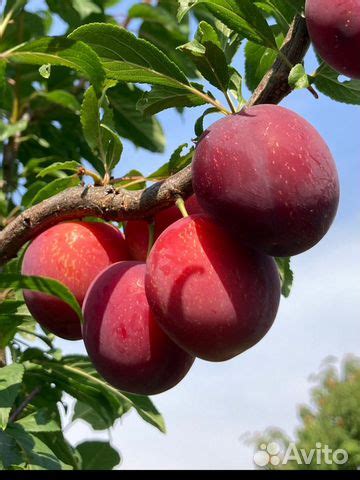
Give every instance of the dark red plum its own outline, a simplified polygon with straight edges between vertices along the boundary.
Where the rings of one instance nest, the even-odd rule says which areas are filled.
[[[138,262],[120,262],[104,270],[95,280],[88,291],[83,305],[84,321],[83,334],[84,342],[90,358],[98,371],[109,383],[118,389],[137,394],[151,395],[160,393],[173,387],[184,377],[192,365],[194,358],[180,348],[161,330],[149,308],[144,289],[145,275],[145,264]]]
[[[147,261],[146,281],[145,285],[147,298],[159,324],[170,337],[181,347],[193,355],[209,361],[222,361],[227,360],[250,348],[263,338],[273,323],[277,312],[280,298],[280,282],[276,264],[272,258],[240,244],[221,226],[205,215],[194,215],[177,221],[167,228],[156,241]]]
[[[360,79],[360,0],[307,0],[306,5],[306,20],[310,36],[315,48],[319,54],[332,68],[345,75],[354,79]]]
[[[244,109],[241,113],[228,116],[214,123],[205,133],[198,144],[192,166],[194,189],[198,200],[203,209],[236,233],[237,238],[270,255],[277,256],[296,255],[309,249],[319,242],[328,231],[336,215],[339,199],[339,181],[335,163],[328,147],[316,129],[302,117],[287,109],[273,105],[260,105]]]
[[[22,274],[52,278],[66,285],[81,305],[90,284],[100,271],[117,261],[129,259],[129,253],[122,233],[113,226],[109,224],[94,222],[64,222],[48,229],[33,240],[25,253],[22,268]],[[75,312],[65,303],[55,297],[41,293],[25,290],[24,296],[28,309],[36,320],[50,331],[60,337],[71,340],[81,339],[81,328],[79,319]]]
[[[134,260],[146,261],[149,239],[149,225],[147,221],[140,220],[132,221],[128,221],[125,226],[125,235],[130,254]],[[176,205],[161,211],[155,215],[155,233],[154,238],[157,239],[162,232],[171,224],[182,217],[182,214]],[[185,201],[185,205],[189,214],[201,213],[202,210],[194,194]]]

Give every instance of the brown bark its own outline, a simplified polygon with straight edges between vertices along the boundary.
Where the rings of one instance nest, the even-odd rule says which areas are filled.
[[[69,189],[56,195],[25,211],[9,224],[0,234],[0,266],[15,256],[21,247],[29,240],[51,226],[65,220],[78,219],[87,216],[94,216],[109,220],[125,220],[151,217],[156,212],[171,205],[177,196],[188,197],[192,192],[191,165],[180,172],[141,191],[113,190],[109,187],[77,187]],[[278,104],[291,90],[288,84],[289,65],[278,57],[273,67],[264,78],[250,100],[249,105],[264,103]],[[292,24],[285,41],[282,51],[292,65],[302,62],[310,43],[305,20],[302,16],[297,16]]]
[[[5,348],[0,348],[0,368],[4,367],[5,365],[6,367],[6,353]]]

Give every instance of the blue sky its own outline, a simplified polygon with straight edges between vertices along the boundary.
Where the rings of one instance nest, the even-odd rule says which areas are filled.
[[[282,300],[278,316],[272,329],[260,343],[240,356],[226,363],[214,364],[198,360],[184,381],[172,390],[153,398],[166,419],[168,433],[164,436],[140,420],[135,413],[131,413],[118,422],[112,432],[112,442],[120,451],[123,457],[122,469],[173,468],[253,468],[253,450],[244,444],[242,437],[246,432],[263,431],[267,426],[277,425],[292,434],[297,424],[297,405],[309,400],[309,374],[317,371],[324,358],[331,354],[341,359],[347,353],[359,354],[360,266],[360,194],[360,108],[336,103],[322,96],[316,101],[306,90],[292,93],[282,104],[302,115],[316,127],[329,145],[337,162],[341,184],[341,199],[338,215],[331,230],[323,241],[310,251],[293,259],[295,278],[294,288],[290,298]],[[204,108],[188,109],[182,117],[168,110],[159,115],[167,136],[166,152],[162,155],[153,154],[133,147],[129,142],[125,142],[123,159],[118,168],[118,174],[126,173],[130,168],[137,168],[147,174],[162,164],[179,144],[189,141],[193,136],[193,124]],[[86,438],[108,436],[92,432],[81,420],[67,431],[68,439],[75,444]],[[84,352],[82,343],[58,341],[65,352]],[[315,56],[311,51],[306,60],[307,69],[310,73],[315,65]],[[131,1],[124,1],[112,11],[123,14]],[[61,33],[61,22],[55,25],[57,33]],[[44,2],[30,2],[36,6]]]

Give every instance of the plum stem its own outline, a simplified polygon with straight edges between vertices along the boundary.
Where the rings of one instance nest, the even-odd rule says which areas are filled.
[[[226,99],[231,110],[231,113],[234,114],[236,113],[236,109],[227,91],[225,89],[224,94]]]
[[[319,95],[315,89],[314,89],[310,84],[307,88],[308,91],[312,94],[315,99],[319,99]]]
[[[228,115],[232,113],[226,109],[219,101],[206,94],[200,90],[192,86],[185,86],[185,88],[194,94],[205,100],[205,102],[210,104],[214,106],[220,112],[226,115]]]
[[[149,236],[147,253],[146,257],[148,257],[153,246],[155,239],[155,222],[153,218],[150,222],[149,220],[148,226]]]
[[[175,202],[176,206],[177,206],[181,213],[184,218],[189,217],[189,215],[186,208],[185,203],[182,197],[178,197]]]
[[[94,180],[94,184],[97,186],[99,186],[103,184],[103,182],[100,176],[96,173],[90,170],[80,167],[78,174],[80,176],[81,176],[85,175],[90,177]]]

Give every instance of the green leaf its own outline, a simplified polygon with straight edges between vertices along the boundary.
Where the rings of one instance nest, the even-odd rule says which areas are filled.
[[[0,348],[4,349],[8,344],[12,340],[16,333],[18,325],[22,324],[23,318],[13,315],[10,316],[6,314],[0,314],[0,333],[1,331],[0,340]]]
[[[267,23],[264,17],[252,0],[243,0],[239,1],[233,0],[179,0],[179,7],[178,18],[181,20],[188,11],[195,6],[204,3],[213,14],[217,18],[234,31],[247,38],[255,43],[277,50],[277,46],[274,36],[270,27]]]
[[[106,157],[105,159],[106,171],[110,174],[120,160],[123,149],[122,143],[118,135],[110,128],[106,124],[101,124],[101,134],[103,146],[105,153]]]
[[[188,147],[188,143],[185,143],[176,148],[172,154],[170,158],[169,162],[163,165],[147,177],[149,180],[154,179],[161,179],[166,178],[171,175],[179,171],[191,163],[193,157],[194,151],[194,147],[191,147],[187,153],[183,154],[184,149]]]
[[[320,92],[328,96],[334,100],[342,103],[358,105],[360,104],[360,80],[347,80],[341,81],[339,80],[340,74],[324,63],[318,68],[313,77],[314,84]]]
[[[110,175],[113,170],[120,160],[123,149],[122,143],[116,131],[116,127],[114,117],[114,112],[110,105],[108,97],[104,96],[102,103],[103,114],[100,126],[100,130],[102,145],[102,150],[105,156],[105,171]],[[114,87],[113,83],[110,83],[108,88]]]
[[[144,93],[142,97],[137,104],[137,109],[145,115],[152,115],[169,108],[179,108],[200,106],[206,103],[202,98],[184,89],[178,89],[171,87],[161,85],[152,87],[150,91]]]
[[[54,103],[70,110],[77,114],[80,112],[80,105],[78,101],[75,96],[65,90],[54,90],[47,92],[38,92],[36,96],[43,98],[50,102]]]
[[[34,321],[26,307],[23,300],[19,301],[13,300],[6,300],[0,304],[0,348],[5,348],[13,338],[17,332],[18,327],[25,328],[32,328]],[[6,272],[2,272],[3,275]]]
[[[6,69],[7,65],[5,60],[0,60],[0,108],[2,108],[3,100],[4,95],[6,86]]]
[[[33,362],[41,364],[45,368],[51,369],[52,375],[52,380],[64,390],[75,398],[89,405],[105,418],[114,421],[123,413],[133,406],[143,419],[163,432],[165,431],[165,425],[162,417],[148,397],[133,395],[121,392],[107,383],[98,374],[87,358],[79,355],[63,356],[62,363],[44,358],[34,358]]]
[[[21,384],[25,370],[23,364],[13,363],[13,364],[0,368],[0,428],[4,430],[6,428],[9,418],[10,412],[19,393],[21,388]]]
[[[290,294],[294,277],[291,268],[290,264],[291,260],[290,257],[276,257],[275,259],[278,267],[281,280],[282,284],[282,294],[286,299]]]
[[[7,139],[15,135],[20,133],[26,129],[28,125],[28,121],[26,119],[22,119],[15,123],[3,123],[0,119],[0,142],[2,142]]]
[[[50,78],[51,72],[51,64],[44,64],[39,68],[39,72],[42,77],[46,79]]]
[[[254,91],[264,76],[273,65],[277,57],[277,53],[272,48],[268,48],[249,41],[245,47],[245,63],[246,83],[250,91]],[[284,38],[283,34],[276,25],[272,27],[272,29],[275,36],[278,48],[282,45]]]
[[[88,16],[93,13],[102,13],[102,9],[94,2],[91,0],[72,0],[72,5],[75,10],[79,13],[80,17],[82,20],[84,19]]]
[[[74,161],[67,161],[63,162],[56,162],[41,170],[37,175],[38,179],[40,176],[40,178],[58,171],[66,171],[77,172],[81,166],[82,165],[78,162]]]
[[[263,0],[261,1],[255,1],[256,5],[269,15],[274,17],[278,25],[281,29],[284,34],[286,34],[289,28],[291,22],[296,13],[296,6],[287,4],[285,0]],[[294,0],[290,0],[291,3]]]
[[[76,299],[67,287],[54,279],[32,276],[25,276],[14,274],[2,274],[0,277],[0,289],[26,289],[52,295],[67,303],[78,315],[80,320],[82,318],[81,309]]]
[[[27,0],[7,0],[6,5],[4,9],[4,13],[7,14],[11,11],[11,16],[12,18],[16,16],[21,10],[25,5]]]
[[[195,39],[193,41],[179,47],[179,49],[190,57],[206,80],[223,92],[227,90],[230,76],[226,58],[216,31],[211,25],[203,21],[199,24]]]
[[[20,449],[16,443],[15,439],[10,436],[7,432],[0,429],[0,470],[9,469],[9,467],[22,463],[22,457]]]
[[[37,332],[36,329],[37,325],[35,319],[34,321],[34,318],[32,322],[28,322],[25,326],[20,325],[17,330],[20,336],[28,340],[29,341],[36,341],[34,340],[39,339],[43,342],[51,349],[53,345],[52,346],[52,341],[55,336],[53,334],[49,333],[45,335],[42,334]],[[45,331],[46,331],[44,327],[43,329]]]
[[[194,147],[189,148],[189,149],[184,155],[183,153],[184,149],[190,146],[186,143],[179,146],[172,154],[169,161],[169,169],[170,175],[174,174],[183,169],[183,168],[191,163],[194,153]]]
[[[36,435],[56,456],[60,461],[67,465],[71,466],[76,470],[80,469],[81,465],[80,464],[81,460],[79,455],[76,451],[68,442],[64,437],[63,433],[60,431],[58,432],[37,432]]]
[[[292,9],[292,11],[296,13],[303,14],[305,6],[305,0],[283,0],[287,6],[287,10]],[[280,1],[282,0],[277,0]]]
[[[229,91],[235,98],[238,102],[240,107],[245,104],[246,104],[246,101],[243,96],[242,91],[242,87],[243,81],[242,77],[238,71],[234,68],[233,67],[229,67],[230,74],[229,87]]]
[[[64,2],[59,2],[59,0],[46,0],[46,2],[53,13],[58,14],[69,26],[71,30],[83,23],[89,23],[89,17],[101,18],[104,17],[104,13],[103,0],[67,0]]]
[[[86,25],[80,27],[70,34],[70,38],[83,41],[92,47],[101,59],[106,73],[106,77],[121,81],[130,82],[155,84],[179,87],[188,85],[187,79],[184,73],[164,54],[157,48],[147,41],[138,38],[124,28],[108,24],[95,23]]]
[[[128,190],[140,190],[145,188],[146,186],[146,181],[142,179],[144,178],[143,174],[139,171],[133,169],[124,175],[125,179],[115,183],[116,187],[124,188]],[[132,180],[128,177],[142,177],[140,178],[136,178]]]
[[[40,190],[46,186],[46,182],[42,181],[36,181],[28,187],[27,191],[24,194],[21,200],[22,207],[23,206],[27,208],[32,204],[32,200],[34,197]]]
[[[130,400],[132,405],[136,410],[140,417],[148,423],[154,426],[163,433],[167,433],[166,432],[165,424],[163,418],[156,408],[152,402],[147,396],[135,395],[126,393],[126,397]]]
[[[96,155],[100,155],[101,147],[100,117],[99,110],[99,102],[94,88],[91,85],[86,92],[85,92],[81,108],[81,122],[84,136],[87,142],[91,149]]]
[[[25,431],[23,427],[19,425],[14,424],[8,427],[7,431],[13,438],[24,453],[24,465],[27,469],[34,470],[68,470],[73,468],[65,464],[59,460],[49,447],[36,436]]]
[[[101,91],[102,86],[104,79],[104,72],[100,60],[94,51],[87,45],[82,42],[60,37],[45,37],[31,42],[12,50],[8,55],[11,60],[22,63],[40,65],[46,64],[66,66],[80,72],[91,81],[97,92]]]
[[[23,385],[24,395],[28,395],[33,394],[31,401],[24,411],[24,416],[33,413],[38,410],[42,409],[46,409],[52,417],[60,424],[61,423],[58,407],[58,402],[60,402],[63,394],[62,390],[55,385],[52,381],[51,375],[44,369],[36,365],[36,371],[30,367],[33,365],[27,362],[27,366],[23,380]],[[60,357],[58,356],[58,352],[51,349],[45,352],[31,346],[23,352],[18,360],[24,363],[30,358],[32,359],[36,353],[34,352],[41,352],[41,357],[44,355]],[[33,392],[38,390],[41,386],[41,391],[35,396]],[[56,432],[51,432],[48,434],[56,434]]]
[[[95,410],[87,404],[80,401],[77,401],[75,405],[72,420],[73,421],[80,419],[90,424],[93,429],[98,430],[104,430],[109,428],[113,426],[113,421],[109,421],[105,419]]]
[[[76,449],[79,453],[81,457],[82,463],[82,470],[112,470],[115,466],[119,464],[121,459],[118,453],[108,442],[98,441],[88,441],[77,445]]]
[[[194,128],[195,133],[196,137],[200,137],[203,133],[204,129],[203,125],[204,119],[206,116],[212,113],[218,113],[218,110],[215,108],[209,108],[204,111],[200,117],[196,120]]]
[[[14,300],[10,299],[4,301],[0,303],[0,313],[3,314],[14,314],[17,310],[19,307],[23,305],[23,301],[19,300]]]
[[[170,175],[169,164],[169,162],[167,162],[161,166],[155,171],[149,175],[147,177],[148,180],[159,181],[157,180],[162,180],[166,178]]]
[[[233,31],[227,26],[217,18],[212,15],[205,6],[207,4],[200,4],[196,6],[194,14],[199,22],[204,21],[210,24],[216,31],[220,41],[220,43],[228,63],[230,65],[244,38],[243,36]]]
[[[46,408],[42,408],[31,414],[26,416],[21,419],[16,421],[16,425],[20,425],[28,432],[56,432],[62,430],[59,422],[54,419]]]
[[[8,26],[13,19],[16,14],[22,9],[26,2],[26,0],[7,0],[6,5],[3,12],[2,11],[2,16],[0,22],[0,38],[2,39]]]
[[[142,19],[150,22],[154,22],[162,25],[171,31],[177,30],[179,27],[179,25],[174,17],[170,13],[170,12],[160,6],[155,6],[145,3],[134,4],[129,10],[128,13],[128,18],[134,19],[135,18],[142,18]]]
[[[6,30],[6,34],[2,37],[0,45],[0,50],[4,52],[17,46],[22,42],[28,42],[37,38],[40,38],[48,34],[49,28],[49,20],[51,20],[49,12],[42,12],[32,13],[22,9],[21,16],[14,21],[10,22]],[[19,28],[21,24],[21,34],[19,38]],[[34,75],[36,75],[34,70]]]
[[[288,80],[290,87],[295,90],[308,88],[310,84],[309,81],[308,75],[307,75],[303,65],[301,64],[297,64],[291,69]]]
[[[177,48],[189,40],[189,35],[187,21],[180,24],[176,21],[176,16],[172,16],[172,21],[177,23],[176,29],[169,29],[170,24],[166,26],[155,21],[144,21],[139,29],[138,36],[150,42],[167,56],[171,61],[175,63],[188,78],[197,78],[199,75],[195,66],[188,57],[183,55]]]
[[[76,186],[80,184],[80,178],[76,175],[71,176],[58,178],[47,184],[37,192],[37,193],[33,198],[30,205],[34,205],[50,197],[59,193],[68,188]]]
[[[2,191],[0,191],[0,216],[5,217],[7,217],[9,204],[4,192]]]
[[[142,113],[136,109],[136,107],[144,92],[138,88],[125,85],[119,85],[109,90],[107,94],[110,106],[113,110],[114,120],[114,128],[118,134],[132,141],[136,146],[141,147],[153,152],[163,152],[165,147],[165,137],[161,126],[157,119],[153,117],[144,117]]]
[[[250,91],[254,91],[257,87],[264,76],[272,66],[276,59],[276,52],[272,49],[264,47],[252,42],[247,42],[245,49],[245,74],[246,84]]]
[[[7,274],[12,273],[18,274],[21,273],[21,267],[22,261],[27,247],[26,245],[22,247],[21,248],[16,257],[11,260],[2,267],[2,274],[7,273]],[[23,300],[22,297],[21,300]],[[20,312],[23,313],[25,312]]]
[[[132,407],[126,398],[113,395],[111,391],[101,385],[97,385],[92,379],[97,373],[87,358],[78,356],[64,357],[64,361],[54,359],[50,361],[41,350],[35,349],[28,349],[23,356],[22,361],[33,361],[32,365],[27,371],[29,376],[33,378],[33,384],[45,384],[48,386],[54,382],[59,391],[64,391],[76,399],[91,407],[103,419],[106,424],[111,425],[127,411]],[[69,363],[86,374],[85,378],[81,375],[66,368],[65,364]]]

